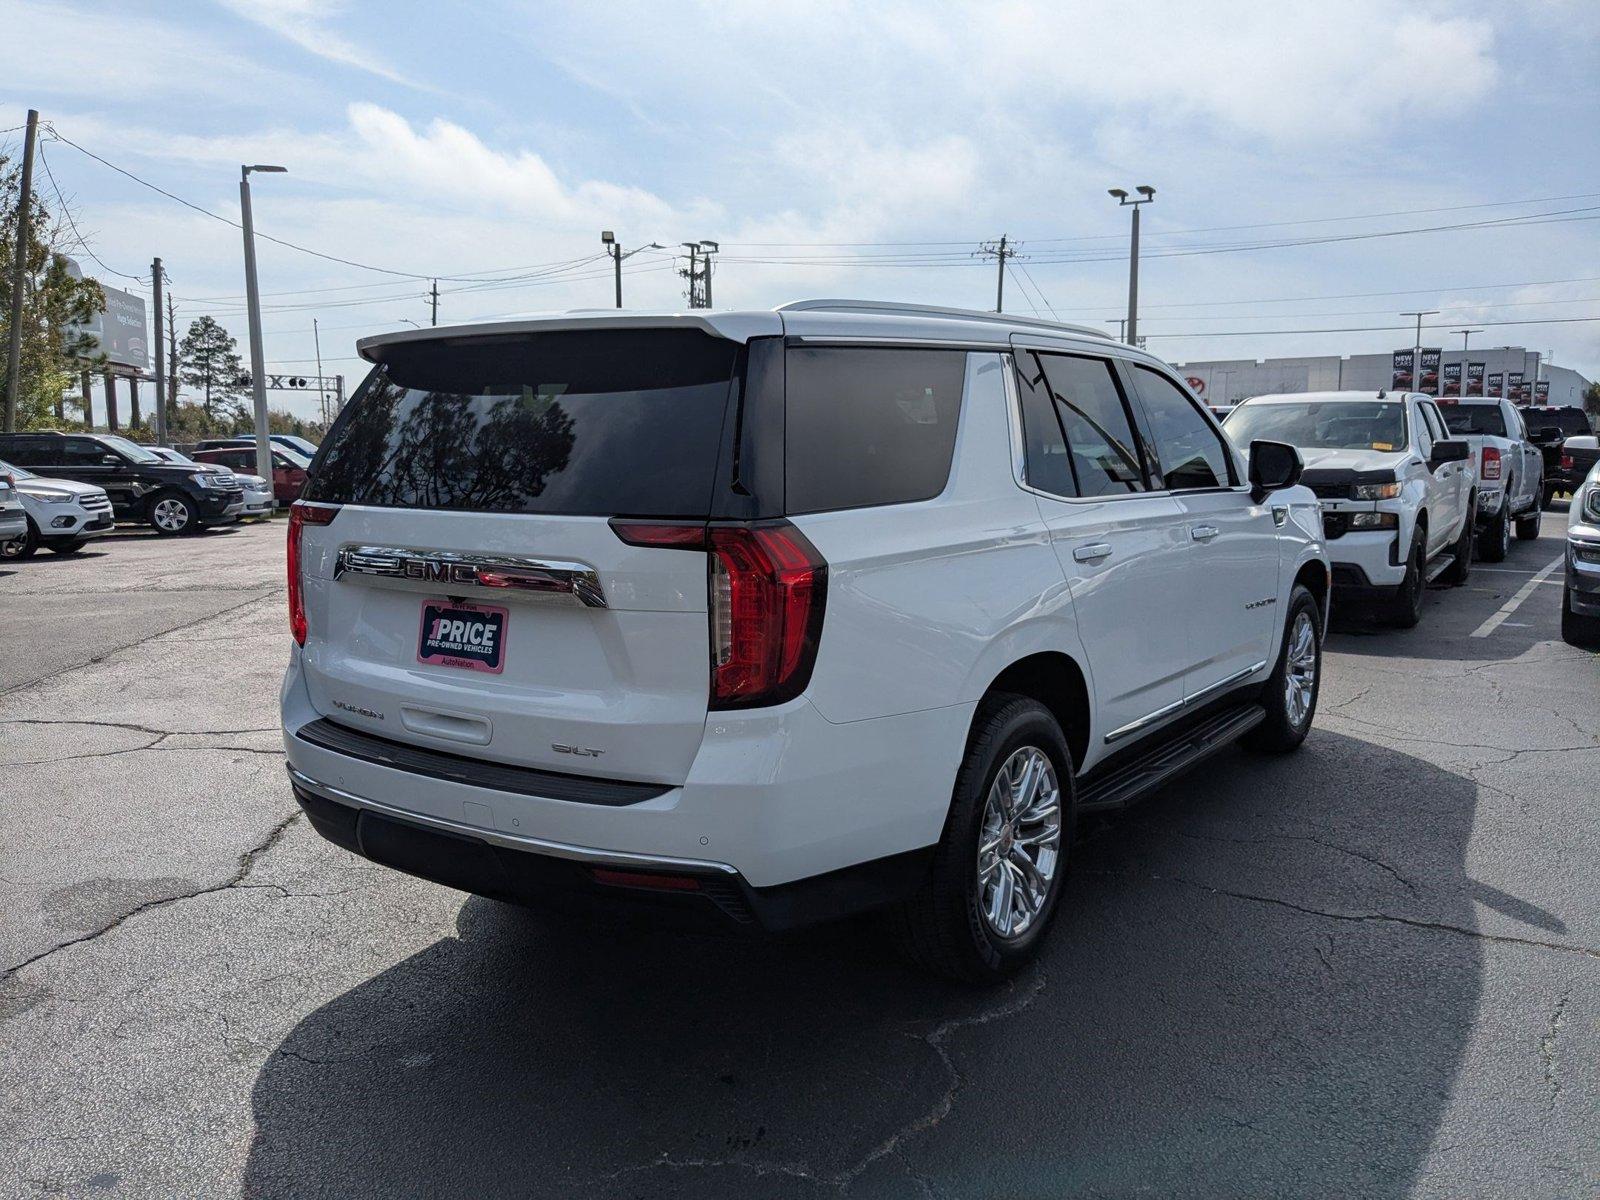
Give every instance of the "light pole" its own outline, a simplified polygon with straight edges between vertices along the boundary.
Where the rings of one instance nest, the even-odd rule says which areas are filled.
[[[659,244],[653,242],[630,251],[623,251],[621,245],[617,240],[613,231],[603,230],[601,234],[602,244],[607,247],[607,253],[613,258],[615,273],[615,307],[620,310],[623,306],[622,275],[622,262],[641,251],[653,249],[658,250],[665,248]]]
[[[1105,318],[1106,323],[1117,323],[1119,327],[1118,341],[1126,341],[1126,335],[1127,319],[1125,315],[1120,317]]]
[[[1485,331],[1481,329],[1458,329],[1450,332],[1462,334],[1463,338],[1463,352],[1465,353],[1468,348],[1468,339],[1470,334]]]
[[[1141,199],[1131,199],[1125,190],[1118,188],[1109,189],[1108,194],[1117,199],[1120,206],[1132,207],[1128,312],[1124,340],[1128,344],[1137,345],[1137,308],[1140,220],[1140,207],[1154,199],[1155,188],[1143,184],[1135,189]]]
[[[269,436],[263,349],[249,178],[251,172],[284,173],[288,168],[272,165],[241,165],[240,198],[245,264],[249,334],[252,367],[251,377],[256,448],[256,474],[269,481],[273,480],[272,459]]]
[[[1420,391],[1420,376],[1421,372],[1420,355],[1421,342],[1420,335],[1423,318],[1428,315],[1438,315],[1439,310],[1425,310],[1423,311],[1402,312],[1398,315],[1414,317],[1416,321],[1416,329],[1413,352],[1411,387],[1408,391]]]

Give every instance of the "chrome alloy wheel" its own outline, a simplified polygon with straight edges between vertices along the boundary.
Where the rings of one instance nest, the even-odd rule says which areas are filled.
[[[169,498],[157,501],[152,513],[152,519],[159,528],[171,532],[180,532],[188,525],[190,518],[188,507],[181,501]]]
[[[1018,938],[1035,923],[1044,905],[1059,864],[1061,841],[1061,792],[1051,759],[1038,747],[1026,746],[1017,749],[1001,767],[988,793],[980,829],[976,867],[980,903],[986,923],[994,934],[1004,939]]]
[[[1318,657],[1315,631],[1311,616],[1307,611],[1300,611],[1296,616],[1289,635],[1285,676],[1286,710],[1291,726],[1297,730],[1306,722],[1310,711],[1315,687]]]

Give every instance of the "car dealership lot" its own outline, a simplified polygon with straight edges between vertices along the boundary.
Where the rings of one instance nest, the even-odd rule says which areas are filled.
[[[1559,642],[1560,571],[1531,583],[1559,554],[1565,513],[1549,513],[1543,534],[1459,589],[1430,591],[1418,630],[1336,625],[1316,725],[1301,754],[1275,761],[1229,750],[1126,817],[1085,831],[1055,934],[1038,968],[989,993],[942,984],[878,955],[879,942],[845,927],[772,944],[580,928],[410,879],[343,853],[310,833],[289,795],[277,725],[277,687],[287,653],[280,523],[174,540],[120,533],[71,558],[0,564],[9,639],[0,661],[0,770],[6,807],[0,850],[0,1146],[0,1194],[665,1196],[1191,1194],[1572,1195],[1600,1175],[1600,821],[1600,680],[1596,658]]]

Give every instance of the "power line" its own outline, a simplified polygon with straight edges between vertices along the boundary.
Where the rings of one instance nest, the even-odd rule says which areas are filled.
[[[122,272],[108,266],[94,251],[87,240],[77,227],[69,206],[49,166],[42,143],[38,147],[39,161],[58,201],[60,211],[77,241],[77,246],[105,272],[131,280],[142,285],[149,281],[143,277]]]
[[[1337,333],[1411,331],[1412,325],[1382,325],[1378,326],[1295,329],[1217,331],[1192,331],[1152,334],[1148,337],[1167,339],[1186,337],[1201,339],[1215,337],[1239,337]],[[1485,326],[1502,327],[1600,322],[1600,315],[1577,317],[1549,318],[1503,321],[1484,321]],[[1448,329],[1450,322],[1423,324],[1423,329]]]

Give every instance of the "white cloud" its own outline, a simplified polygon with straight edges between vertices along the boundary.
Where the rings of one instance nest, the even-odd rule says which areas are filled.
[[[335,30],[330,23],[343,13],[344,5],[326,0],[218,0],[223,6],[242,18],[270,30],[302,49],[325,60],[361,70],[388,81],[423,90],[434,90],[393,70],[381,57],[383,51],[364,49]]]

